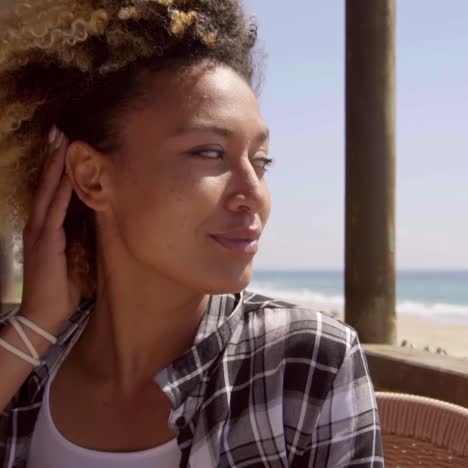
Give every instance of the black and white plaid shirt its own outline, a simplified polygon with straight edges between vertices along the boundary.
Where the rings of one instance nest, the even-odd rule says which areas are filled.
[[[153,377],[173,404],[168,426],[177,433],[177,442],[182,454],[180,468],[270,467],[275,468],[337,467],[376,468],[384,467],[379,421],[375,397],[364,354],[355,331],[347,325],[323,313],[245,290],[241,293],[211,296],[206,312],[200,322],[193,347]],[[25,468],[34,427],[41,404],[43,391],[48,377],[63,360],[85,327],[94,302],[89,300],[82,303],[58,336],[58,342],[51,346],[43,358],[43,364],[36,367],[0,416],[0,468]]]

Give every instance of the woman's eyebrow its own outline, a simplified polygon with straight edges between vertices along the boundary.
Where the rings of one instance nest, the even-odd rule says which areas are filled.
[[[234,131],[225,127],[222,127],[215,124],[203,123],[194,123],[194,124],[179,126],[175,132],[173,136],[175,137],[180,136],[186,133],[195,132],[205,132],[209,131],[220,135],[224,137],[229,137],[234,135]],[[265,129],[259,132],[255,139],[260,142],[263,142],[269,139],[270,133],[269,129],[265,127]]]

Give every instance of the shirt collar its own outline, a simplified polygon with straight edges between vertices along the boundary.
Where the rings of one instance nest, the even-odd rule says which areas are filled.
[[[244,291],[236,294],[212,295],[198,327],[193,346],[185,353],[155,375],[154,379],[160,386],[163,391],[170,399],[175,409],[179,406],[201,382],[211,366],[225,348],[240,321],[242,314],[242,307]]]

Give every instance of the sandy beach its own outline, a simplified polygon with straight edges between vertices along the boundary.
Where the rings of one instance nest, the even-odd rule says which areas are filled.
[[[439,348],[446,351],[447,355],[468,359],[468,325],[435,321],[431,320],[425,320],[417,316],[406,313],[399,313],[397,324],[397,344],[400,345],[405,339],[409,346],[414,346],[415,349],[422,350],[428,346],[430,351],[434,352]],[[329,313],[343,321],[343,310],[332,309],[328,306],[324,304],[310,303],[304,303],[306,306]]]
[[[417,349],[423,349],[427,346],[434,351],[438,346],[447,351],[448,355],[468,358],[468,325],[463,325],[431,321],[425,321],[417,317],[406,314],[400,314],[398,318],[398,327],[397,331],[399,344],[405,339],[414,344]]]
[[[435,352],[437,348],[441,348],[446,351],[447,355],[457,357],[468,358],[468,325],[463,325],[425,320],[409,314],[399,314],[397,322],[397,344],[401,345],[404,339],[405,340],[416,349],[421,350],[429,346],[429,350]],[[342,318],[343,314],[339,312],[337,317]]]

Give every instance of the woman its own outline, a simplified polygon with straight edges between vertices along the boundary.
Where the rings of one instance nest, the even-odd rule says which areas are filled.
[[[4,207],[12,223],[24,233],[24,286],[21,306],[3,319],[0,353],[1,390],[0,461],[6,467],[224,467],[383,466],[378,414],[364,355],[354,329],[323,314],[250,291],[252,263],[271,208],[265,172],[270,164],[268,131],[253,90],[255,25],[249,24],[237,0],[79,0],[45,0],[32,4],[17,4],[15,13],[5,17],[0,52],[0,79],[4,83],[1,107],[7,110],[0,120],[2,177]]]

